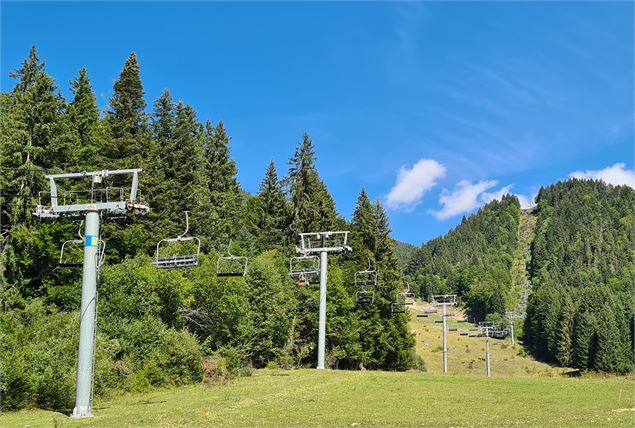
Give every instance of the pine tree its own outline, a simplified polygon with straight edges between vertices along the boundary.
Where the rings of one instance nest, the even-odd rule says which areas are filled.
[[[284,249],[286,243],[287,229],[289,219],[287,203],[281,181],[280,183],[273,159],[268,166],[263,179],[260,184],[260,190],[254,201],[255,206],[253,212],[255,215],[251,222],[255,226],[256,246],[261,251],[269,249]]]
[[[301,143],[297,146],[293,157],[289,161],[289,174],[286,180],[289,187],[291,211],[290,241],[295,242],[299,233],[331,230],[335,224],[337,217],[334,202],[325,185],[319,177],[315,164],[315,153],[313,143],[309,135],[305,133]]]
[[[191,106],[178,103],[176,107],[176,116],[173,134],[172,170],[175,175],[175,209],[184,210],[196,209],[206,203],[208,190],[206,188],[204,160],[201,127]]]
[[[591,368],[599,371],[610,372],[617,372],[620,367],[623,363],[623,359],[620,332],[617,325],[615,315],[610,304],[605,304],[597,316],[597,345]]]
[[[12,92],[3,94],[0,100],[2,111],[0,115],[0,156],[3,168],[0,174],[0,183],[4,205],[2,219],[5,231],[10,228],[10,244],[6,246],[4,262],[5,278],[17,287],[23,295],[37,295],[43,293],[43,281],[47,280],[55,248],[51,237],[63,227],[56,224],[37,228],[33,213],[39,191],[48,190],[44,177],[45,170],[68,168],[73,139],[65,113],[65,102],[52,78],[46,73],[43,62],[39,60],[36,49],[32,46],[28,57],[16,71],[9,76],[18,80]],[[48,203],[45,197],[42,203]],[[36,252],[39,257],[32,257]]]
[[[596,334],[596,320],[590,313],[583,308],[579,308],[574,319],[573,340],[573,349],[572,362],[574,367],[585,370],[592,366],[595,359],[595,352],[597,339]]]
[[[150,136],[147,121],[147,117],[144,111],[146,105],[142,83],[140,76],[140,68],[134,51],[126,61],[118,79],[114,85],[114,93],[109,103],[109,108],[106,114],[106,122],[108,126],[110,137],[104,147],[104,159],[109,168],[128,168],[137,167],[148,168],[148,154],[153,152],[152,140]],[[142,180],[147,180],[146,176],[142,176]]]
[[[378,224],[375,212],[375,208],[369,198],[364,187],[360,193],[357,200],[355,209],[352,218],[352,226],[358,235],[364,246],[366,248],[374,254],[377,250]]]
[[[225,251],[227,244],[231,239],[243,242],[248,239],[246,235],[246,229],[243,225],[243,216],[241,209],[243,202],[243,195],[236,177],[237,171],[235,163],[231,156],[230,145],[230,138],[222,121],[215,126],[209,121],[203,126],[203,145],[205,174],[209,193],[209,203],[204,212],[205,222],[203,226],[209,248]]]
[[[571,362],[572,358],[572,344],[573,324],[575,313],[575,306],[571,298],[568,293],[565,293],[562,300],[562,304],[560,310],[560,315],[558,325],[556,344],[556,350],[555,357],[559,364],[563,366],[568,366]]]
[[[210,192],[216,196],[219,200],[214,202],[220,202],[223,194],[230,193],[237,193],[240,187],[236,178],[237,170],[235,162],[231,157],[230,147],[229,145],[231,140],[221,120],[215,127],[209,121],[205,123],[204,140],[204,149],[206,161],[207,178]]]
[[[19,79],[11,94],[4,97],[2,105],[2,136],[3,168],[14,168],[4,171],[3,193],[13,195],[9,200],[11,206],[9,219],[13,223],[32,224],[33,201],[40,191],[45,190],[42,169],[63,166],[67,162],[71,140],[65,127],[63,117],[64,101],[54,81],[44,70],[44,62],[40,62],[35,46],[30,50],[28,59],[23,62],[21,68],[9,74],[11,78]]]
[[[77,170],[88,170],[95,169],[99,167],[97,159],[100,147],[101,139],[101,128],[99,118],[99,111],[96,102],[96,98],[94,93],[88,76],[86,67],[82,67],[77,77],[71,81],[71,90],[74,96],[69,106],[68,115],[77,139],[77,149],[73,151],[73,162]]]

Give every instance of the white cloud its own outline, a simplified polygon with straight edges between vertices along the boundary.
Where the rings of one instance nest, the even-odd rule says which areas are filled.
[[[527,209],[535,207],[535,198],[537,193],[530,196],[519,194],[514,194],[510,191],[513,187],[513,184],[511,184],[506,186],[495,192],[483,192],[479,198],[482,204],[486,204],[494,200],[501,200],[504,195],[508,194],[512,194],[518,198],[520,205],[521,209]]]
[[[494,200],[501,200],[504,195],[511,193],[512,184],[506,186],[495,192],[489,193],[491,192],[483,192],[479,199],[483,203],[481,204],[486,204]]]
[[[486,191],[499,183],[494,180],[482,180],[474,184],[469,180],[463,180],[456,184],[455,190],[451,192],[443,188],[439,201],[442,206],[441,211],[432,211],[436,218],[442,220],[464,213],[470,212],[483,204],[483,199],[478,197]]]
[[[421,201],[425,193],[433,187],[439,179],[445,175],[446,169],[443,165],[436,161],[431,159],[421,159],[410,168],[410,169],[403,165],[399,170],[397,181],[386,197],[388,207],[393,210],[412,211]]]
[[[521,209],[527,209],[532,208],[536,205],[535,200],[536,193],[532,196],[527,196],[519,194],[515,194],[519,201]]]
[[[615,165],[599,170],[576,171],[570,174],[572,178],[601,180],[608,184],[617,185],[626,185],[635,189],[635,170],[627,170],[624,163],[616,163]]]

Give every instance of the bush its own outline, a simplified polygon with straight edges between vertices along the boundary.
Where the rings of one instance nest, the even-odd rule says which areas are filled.
[[[74,404],[79,325],[78,313],[59,312],[53,307],[46,307],[42,301],[35,299],[23,308],[0,314],[0,372],[3,410],[14,410],[32,405],[58,411],[69,412]],[[96,342],[95,380],[94,389],[95,395],[103,395],[112,390],[142,390],[152,386],[177,385],[198,381],[202,379],[201,352],[196,339],[189,334],[166,327],[159,319],[147,318],[121,324],[110,332],[116,340],[99,333]]]

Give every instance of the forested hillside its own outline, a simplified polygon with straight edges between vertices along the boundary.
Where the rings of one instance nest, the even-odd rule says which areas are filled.
[[[537,199],[537,214],[536,236],[533,244],[530,274],[535,291],[530,298],[525,326],[526,344],[533,353],[548,360],[582,369],[623,372],[633,371],[633,330],[635,319],[635,190],[626,186],[611,186],[598,181],[583,181],[574,179],[541,189]]]
[[[415,279],[423,297],[439,293],[457,293],[468,310],[478,319],[501,319],[506,310],[518,310],[521,299],[519,286],[529,277],[532,292],[528,302],[524,326],[524,345],[538,358],[564,366],[612,372],[633,371],[635,304],[635,190],[626,186],[612,186],[599,181],[587,181],[574,179],[541,189],[537,199],[537,207],[531,212],[521,212],[516,198],[511,196],[492,202],[467,219],[444,237],[433,239],[417,250],[406,271]],[[528,263],[522,246],[531,240],[530,257]]]
[[[327,366],[400,370],[421,367],[407,323],[409,315],[392,313],[391,304],[405,287],[386,212],[379,201],[373,203],[362,189],[350,223],[345,222],[315,166],[315,146],[308,133],[301,137],[288,162],[288,170],[282,178],[273,162],[267,168],[256,196],[243,191],[236,177],[238,167],[231,157],[230,132],[223,123],[199,119],[192,107],[165,91],[148,106],[137,58],[131,53],[117,78],[106,111],[100,113],[87,69],[82,68],[71,84],[72,99],[65,99],[34,48],[19,68],[10,74],[16,85],[0,97],[0,214],[2,238],[0,257],[0,372],[3,409],[16,409],[30,404],[65,411],[73,404],[82,272],[56,269],[63,241],[76,238],[80,222],[39,220],[32,215],[41,191],[48,191],[47,173],[143,167],[140,179],[141,199],[152,208],[148,216],[103,220],[102,238],[106,243],[106,264],[100,269],[95,387],[96,395],[115,390],[127,391],[220,378],[245,368],[268,366],[296,367],[315,364],[319,293],[314,283],[302,288],[289,277],[289,259],[294,253],[298,233],[328,230],[351,230],[352,255],[330,257],[327,336]],[[202,240],[201,264],[190,270],[158,270],[150,264],[157,241],[184,232],[184,210],[191,211],[190,234]],[[366,268],[369,260],[379,274],[374,304],[358,305],[355,299],[354,272]],[[231,241],[231,253],[249,257],[247,274],[243,277],[216,277],[216,261]]]
[[[504,196],[501,201],[493,201],[482,208],[475,214],[462,220],[461,224],[444,236],[433,239],[418,249],[411,259],[406,272],[415,279],[422,297],[427,300],[432,294],[458,293],[463,303],[476,318],[483,320],[489,314],[505,315],[506,303],[516,302],[511,296],[512,284],[511,270],[514,252],[517,246],[520,212],[518,200],[512,196]]]

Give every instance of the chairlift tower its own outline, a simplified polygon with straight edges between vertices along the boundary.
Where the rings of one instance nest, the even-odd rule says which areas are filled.
[[[96,324],[97,284],[98,269],[104,256],[100,252],[100,217],[121,218],[131,214],[143,215],[149,211],[149,207],[137,201],[138,177],[142,169],[127,169],[123,170],[55,174],[44,176],[49,180],[50,192],[39,192],[39,202],[33,215],[45,219],[63,218],[78,221],[83,220],[85,227],[82,272],[82,289],[76,391],[76,401],[71,417],[75,419],[93,417],[92,400]],[[101,187],[104,178],[119,175],[133,175],[129,195],[125,197],[123,188]],[[58,192],[58,181],[73,179],[90,179],[92,184],[89,190]],[[50,204],[42,204],[48,198]]]
[[[510,332],[512,345],[514,348],[515,344],[514,323],[517,319],[522,319],[522,316],[517,313],[513,311],[506,311],[506,316],[509,322],[510,328]]]
[[[478,327],[482,334],[484,334],[486,339],[486,373],[487,377],[491,377],[490,354],[489,344],[489,340],[491,332],[495,329],[494,322],[479,322]]]
[[[327,275],[328,261],[328,254],[346,254],[352,252],[352,248],[347,243],[349,231],[329,231],[327,232],[299,233],[300,245],[296,248],[296,252],[304,256],[320,255],[320,292],[318,346],[318,354],[317,369],[325,369],[326,313]]]
[[[442,310],[443,336],[443,367],[444,373],[448,373],[447,358],[447,315],[447,306],[456,306],[456,295],[432,295],[432,306],[441,306]]]

